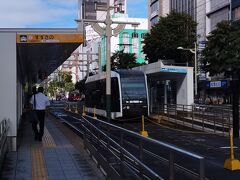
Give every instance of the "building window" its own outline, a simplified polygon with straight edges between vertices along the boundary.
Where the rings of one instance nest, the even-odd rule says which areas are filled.
[[[153,26],[158,23],[159,19],[159,17],[154,17],[156,18],[151,19],[150,24],[151,22],[151,26]]]
[[[146,34],[146,33],[142,33],[141,36],[142,41],[144,38],[145,40]]]
[[[158,11],[159,7],[158,9],[158,1],[156,2],[155,3],[151,5],[151,13],[156,12],[154,11]]]
[[[138,38],[138,34],[136,33],[132,33],[132,38]]]
[[[136,33],[132,33],[132,53],[134,53],[137,58],[138,56],[138,45],[139,47],[138,40],[138,34]]]
[[[234,11],[233,15],[234,15],[233,19],[234,17],[234,20],[239,20],[240,18],[240,7],[235,8],[233,11]]]
[[[125,53],[129,53],[129,45],[130,47],[129,40],[129,34],[125,32],[125,33],[122,34],[122,47]]]
[[[143,51],[143,48],[145,44],[143,42],[146,36],[146,33],[142,33],[141,36],[141,57],[144,58],[145,58],[145,55]]]

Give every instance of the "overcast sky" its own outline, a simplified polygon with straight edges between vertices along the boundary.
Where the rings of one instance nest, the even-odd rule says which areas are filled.
[[[0,7],[0,28],[10,28],[14,27],[19,28],[63,28],[72,28],[76,27],[76,23],[75,23],[74,19],[77,19],[77,13],[78,3],[77,5],[78,0],[2,0]],[[130,17],[138,18],[142,18],[147,17],[147,0],[127,0],[127,8],[129,16]]]

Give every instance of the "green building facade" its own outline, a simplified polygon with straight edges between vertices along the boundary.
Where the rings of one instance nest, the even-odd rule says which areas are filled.
[[[116,41],[117,41],[118,47],[119,48],[115,50],[124,50],[125,53],[135,53],[136,55],[136,59],[138,63],[142,63],[145,62],[145,56],[142,51],[143,45],[143,40],[148,30],[138,29],[125,29],[121,31],[117,38],[113,37],[112,38],[111,42]],[[101,64],[103,67],[106,63],[106,37],[104,36],[102,36],[101,41]],[[111,47],[112,49],[114,48],[112,47]]]

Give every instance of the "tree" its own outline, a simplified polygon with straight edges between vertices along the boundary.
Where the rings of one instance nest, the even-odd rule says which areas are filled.
[[[75,89],[74,85],[72,81],[72,77],[70,72],[62,71],[64,72],[59,72],[60,80],[54,80],[50,82],[49,83],[47,90],[47,91],[50,95],[51,96],[56,96],[56,94],[60,92],[61,93],[69,92],[74,90]]]
[[[49,82],[48,86],[47,91],[50,95],[50,96],[54,97],[52,96],[55,96],[55,94],[58,88],[58,82],[56,80],[52,80],[54,81]]]
[[[64,88],[64,89],[66,92],[70,92],[74,90],[75,88],[75,84],[74,86],[73,82],[66,82]]]
[[[62,82],[69,82],[67,83],[72,82],[72,77],[71,72],[63,71],[64,72],[60,72],[60,75]]]
[[[232,95],[233,115],[233,137],[239,137],[239,88],[240,66],[240,23],[232,23],[228,21],[223,21],[220,23],[218,23],[215,30],[213,30],[208,38],[208,41],[204,50],[203,53],[204,70],[210,73],[211,76],[222,74],[226,77],[231,77],[232,81],[231,82]]]
[[[143,63],[141,64],[136,62],[136,58],[134,54],[132,53],[124,53],[124,50],[118,50],[120,51],[115,51],[115,52],[111,57],[111,68],[112,70],[117,69],[131,69],[131,68],[139,66],[145,64]],[[103,71],[105,71],[106,67],[105,65],[103,68]]]
[[[197,37],[196,32],[197,23],[187,14],[182,13],[178,13],[173,11],[165,17],[160,17],[159,22],[151,29],[150,33],[147,33],[144,42],[145,46],[143,47],[143,51],[146,55],[146,57],[150,63],[156,62],[160,59],[173,59],[177,63],[185,63],[187,59],[191,59],[193,65],[193,53],[186,51],[181,51],[177,50],[177,47],[192,48]]]

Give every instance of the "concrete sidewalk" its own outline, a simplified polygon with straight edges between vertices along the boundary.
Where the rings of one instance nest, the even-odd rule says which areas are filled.
[[[105,179],[105,177],[97,167],[96,165],[83,148],[82,139],[56,119],[51,116],[46,118],[45,125],[45,131],[42,142],[35,141],[30,122],[23,122],[23,126],[20,130],[18,137],[19,139],[18,152],[9,152],[6,157],[3,166],[0,177],[1,180],[10,180],[14,179],[21,180],[67,180],[94,179],[98,180]]]

